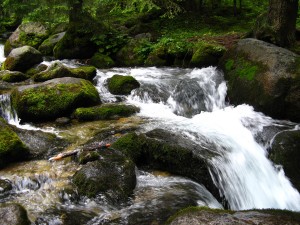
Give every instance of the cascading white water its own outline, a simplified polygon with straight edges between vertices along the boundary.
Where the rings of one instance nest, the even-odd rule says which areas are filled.
[[[52,127],[40,128],[33,126],[27,123],[23,124],[20,123],[21,120],[19,119],[17,114],[15,110],[12,108],[11,104],[10,95],[8,94],[2,94],[4,95],[0,95],[0,116],[1,116],[10,124],[22,129],[29,130],[40,130],[44,132],[53,133],[58,135],[58,131],[57,131],[53,128]]]
[[[140,107],[141,109],[140,115],[155,120],[147,126],[149,130],[157,127],[183,134],[196,144],[209,149],[215,156],[208,159],[211,174],[222,195],[227,199],[231,209],[238,210],[257,208],[274,208],[300,211],[300,195],[285,176],[282,170],[278,170],[266,157],[266,150],[255,141],[254,135],[265,126],[278,124],[278,121],[254,111],[252,107],[247,105],[242,105],[235,107],[225,105],[226,85],[222,77],[222,73],[211,67],[207,68],[190,70],[146,68],[104,70],[98,73],[98,89],[102,95],[105,89],[102,85],[106,79],[114,74],[133,75],[141,84],[141,88],[132,92],[127,101]]]
[[[5,61],[4,50],[4,45],[0,44],[0,63]]]

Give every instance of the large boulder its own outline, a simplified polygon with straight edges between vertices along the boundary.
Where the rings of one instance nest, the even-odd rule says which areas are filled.
[[[133,89],[140,87],[140,85],[138,81],[134,78],[131,76],[113,75],[112,77],[107,80],[108,88],[109,92],[116,95],[129,95]]]
[[[295,130],[293,131],[283,131],[276,135],[272,143],[269,156],[272,161],[278,165],[282,165],[285,173],[295,187],[300,191],[300,167],[299,163],[300,159],[300,130]]]
[[[20,25],[11,35],[5,44],[5,56],[6,56],[10,53],[12,49],[20,47],[27,45],[36,48],[40,47],[39,46],[48,35],[48,28],[43,24],[39,22],[28,22],[30,23],[25,23]]]
[[[136,107],[131,105],[119,104],[103,104],[103,105],[87,108],[77,108],[73,114],[75,118],[81,121],[105,120],[112,119],[117,119],[121,117],[126,117],[130,116],[135,113],[139,112],[139,108]]]
[[[4,71],[0,71],[0,79],[6,82],[20,82],[25,80],[28,79],[28,76],[25,74],[21,72],[17,71],[16,71],[2,70]]]
[[[40,64],[43,60],[42,55],[39,51],[32,47],[28,46],[24,46],[12,50],[4,62],[2,66],[2,69],[7,70],[24,72],[36,64]]]
[[[18,204],[12,203],[1,203],[0,206],[0,224],[5,225],[30,225],[31,223],[29,219],[28,220],[27,212],[24,208],[24,207]]]
[[[112,146],[113,148],[121,151],[130,158],[140,167],[150,168],[154,170],[160,170],[187,177],[204,185],[215,197],[219,197],[219,192],[212,181],[206,161],[203,159],[209,157],[207,149],[203,148],[201,157],[194,151],[195,146],[189,141],[179,135],[163,130],[157,129],[143,134],[129,133],[117,140]],[[197,148],[201,148],[201,146],[197,146]]]
[[[70,68],[66,66],[62,63],[58,61],[59,62],[55,62],[52,64],[45,70],[38,73],[33,76],[34,81],[39,82],[50,80],[55,78],[70,77],[80,78],[92,81],[93,79],[96,75],[96,68],[93,66],[83,66],[76,68]]]
[[[4,167],[11,162],[21,161],[27,159],[29,154],[29,150],[28,149],[18,136],[0,116],[0,168]]]
[[[102,150],[98,152],[99,156],[99,160],[87,163],[78,171],[76,173],[72,178],[73,182],[77,187],[79,194],[84,195],[90,197],[96,197],[99,193],[105,196],[113,203],[119,203],[128,200],[128,197],[132,194],[136,184],[135,165],[132,161],[119,152],[113,149],[107,150]]]
[[[67,147],[69,143],[65,140],[52,133],[48,133],[38,130],[28,130],[20,129],[16,127],[12,127],[13,131],[17,134],[21,141],[29,148],[30,158],[31,159],[48,159],[49,157],[59,153]]]
[[[296,212],[292,212],[281,210],[260,210],[242,211],[238,212],[226,210],[215,209],[211,209],[203,207],[191,207],[181,211],[170,218],[165,224],[172,225],[187,225],[185,224],[194,225],[208,225],[206,224],[215,225],[220,225],[218,224],[227,225],[237,224],[242,225],[254,224],[275,225],[300,225],[300,214]]]
[[[225,54],[220,63],[221,66],[224,70],[225,78],[228,82],[228,96],[232,104],[239,104],[246,103],[254,106],[255,109],[273,117],[281,119],[289,119],[295,121],[300,121],[300,60],[300,56],[287,50],[265,42],[254,39],[243,39],[238,42],[236,46]]]
[[[44,55],[52,56],[53,54],[53,50],[56,44],[64,37],[65,33],[66,32],[60,32],[62,33],[55,34],[50,36],[50,37],[43,41],[43,42],[38,48],[39,51]]]
[[[74,110],[79,107],[88,107],[99,103],[100,101],[99,95],[96,89],[91,82],[83,79],[77,78],[66,77],[64,78],[57,78],[43,83],[24,86],[19,87],[14,90],[11,95],[12,103],[17,112],[19,118],[25,121],[45,121],[68,115]]]

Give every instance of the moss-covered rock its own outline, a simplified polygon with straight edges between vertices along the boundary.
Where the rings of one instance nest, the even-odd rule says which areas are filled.
[[[39,22],[28,22],[30,23],[25,23],[20,25],[11,35],[5,44],[5,49],[4,49],[6,57],[9,53],[10,53],[12,49],[24,46],[26,45],[34,48],[38,48],[45,38],[47,38],[49,32],[47,27],[43,24]]]
[[[28,220],[27,212],[24,208],[24,207],[18,204],[12,203],[1,203],[0,206],[0,224],[7,225],[30,225],[31,223],[29,219]]]
[[[190,62],[190,66],[194,67],[198,67],[213,66],[217,65],[219,60],[223,55],[226,49],[222,46],[221,45],[204,42],[199,42],[196,46]]]
[[[99,53],[95,53],[91,59],[90,60],[90,64],[98,68],[109,68],[114,66],[115,64],[115,62],[107,55],[106,55]]]
[[[103,194],[113,203],[119,203],[127,200],[130,195],[132,194],[136,184],[135,165],[132,161],[119,152],[113,149],[109,149],[107,150],[102,150],[98,152],[101,158],[101,159],[96,161],[90,162],[84,165],[72,178],[73,182],[77,187],[79,194],[84,195],[90,197],[95,197],[99,194]]]
[[[246,103],[252,105],[255,109],[273,117],[281,119],[289,119],[295,121],[300,121],[300,107],[300,56],[293,53],[287,50],[259,40],[251,39],[243,39],[238,42],[235,48],[228,50],[220,62],[220,65],[224,71],[226,80],[228,81],[228,96],[232,104],[239,104]]]
[[[135,113],[139,112],[139,108],[136,107],[131,105],[119,104],[104,104],[99,106],[88,108],[80,108],[76,109],[73,115],[75,118],[81,121],[103,120],[114,119],[116,119],[122,117],[127,117],[132,115]]]
[[[59,33],[52,35],[41,43],[41,44],[38,49],[43,55],[52,56],[53,54],[53,50],[56,44],[64,37],[65,33],[66,32],[63,32]]]
[[[28,149],[20,139],[16,133],[8,126],[4,120],[0,117],[0,168],[2,168],[11,162],[14,162],[24,160],[28,158],[29,153]]]
[[[238,211],[238,212],[226,210],[216,209],[211,209],[204,207],[190,207],[180,211],[173,216],[169,218],[166,224],[171,225],[182,225],[189,224],[193,225],[195,224],[200,225],[204,225],[208,224],[215,225],[222,224],[226,225],[237,224],[242,225],[253,224],[276,225],[290,225],[288,224],[299,225],[300,223],[300,214],[297,212],[293,212],[282,210],[260,210]]]
[[[43,64],[39,64],[37,65],[33,67],[32,67],[26,71],[26,75],[29,77],[33,77],[34,75],[46,70],[48,67],[47,65]]]
[[[2,66],[3,70],[19,71],[24,72],[36,64],[40,64],[43,60],[42,58],[42,54],[37,50],[32,47],[28,46],[24,46],[22,47],[16,48],[12,50],[4,62]]]
[[[107,80],[108,85],[108,89],[112,94],[119,95],[129,95],[132,90],[137,88],[141,86],[140,85],[138,81],[134,78],[131,76],[113,75],[115,76],[113,76]]]
[[[100,101],[98,92],[91,82],[83,79],[66,77],[67,78],[58,78],[47,81],[43,83],[24,86],[16,88],[11,95],[13,105],[16,110],[19,117],[25,121],[45,121],[68,115],[78,107],[91,106],[99,103]]]
[[[66,33],[62,39],[58,41],[53,50],[53,56],[58,59],[87,59],[92,57],[97,50],[97,45],[93,42],[93,38],[95,37],[97,32],[103,32],[104,27],[100,20],[96,20],[88,13],[81,13],[81,16],[77,15],[78,19],[74,21],[70,21]],[[90,26],[86,26],[87,23]]]
[[[76,68],[70,68],[66,66],[62,63],[58,61],[59,62],[55,62],[52,64],[45,70],[41,72],[34,75],[33,77],[34,81],[39,82],[50,80],[55,78],[70,77],[80,78],[92,81],[93,79],[96,75],[96,68],[93,66],[83,66]]]
[[[123,66],[139,66],[144,65],[144,62],[146,58],[147,53],[146,53],[142,50],[149,45],[149,41],[147,37],[142,39],[133,39],[131,40],[117,53],[116,58],[118,65]]]
[[[2,70],[4,71],[0,71],[0,79],[1,79],[6,82],[20,82],[25,80],[29,78],[26,74],[22,73],[23,72],[16,71]]]
[[[112,146],[112,148],[119,150],[132,159],[138,166],[165,171],[183,176],[188,177],[202,184],[212,193],[217,197],[219,194],[212,181],[206,163],[203,159],[204,157],[199,157],[193,153],[193,146],[178,135],[158,129],[144,134],[129,133],[117,140]],[[206,149],[203,149],[203,155],[205,155]]]
[[[294,131],[284,131],[275,136],[271,146],[269,157],[273,162],[277,164],[282,165],[285,173],[295,187],[300,191],[300,168],[299,164],[300,158],[300,133],[299,129]]]

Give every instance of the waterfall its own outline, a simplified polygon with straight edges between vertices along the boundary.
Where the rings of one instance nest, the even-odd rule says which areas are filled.
[[[0,64],[5,61],[4,50],[4,45],[0,44]]]
[[[141,87],[133,91],[127,99],[129,103],[137,105],[141,108],[139,115],[151,119],[152,123],[148,124],[145,129],[161,128],[184,135],[197,145],[207,147],[213,157],[207,159],[211,175],[220,192],[227,200],[232,210],[242,210],[256,208],[273,208],[300,211],[300,195],[297,190],[293,188],[290,182],[285,176],[283,170],[276,167],[268,160],[266,149],[255,141],[254,137],[264,126],[277,125],[279,122],[258,112],[248,105],[230,106],[225,103],[226,89],[226,84],[223,78],[223,74],[214,67],[200,69],[185,69],[167,68],[163,69],[153,68],[118,69],[101,71],[101,77],[96,78],[103,80],[97,84],[98,91],[106,89],[101,86],[105,80],[115,74],[132,75],[141,83]],[[204,154],[200,151],[196,153],[200,156]],[[298,125],[293,123],[290,127]]]

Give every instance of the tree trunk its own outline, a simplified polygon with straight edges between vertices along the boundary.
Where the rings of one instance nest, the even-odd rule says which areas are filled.
[[[68,0],[69,4],[69,22],[76,22],[80,20],[81,18],[81,16],[83,8],[83,0]]]
[[[296,23],[298,8],[298,0],[269,0],[269,4],[268,21],[272,29],[275,34],[275,37],[277,41],[277,44],[281,46],[288,46],[292,45],[295,41],[296,27]]]
[[[233,0],[234,14],[235,17],[237,14],[237,1],[235,0]]]

